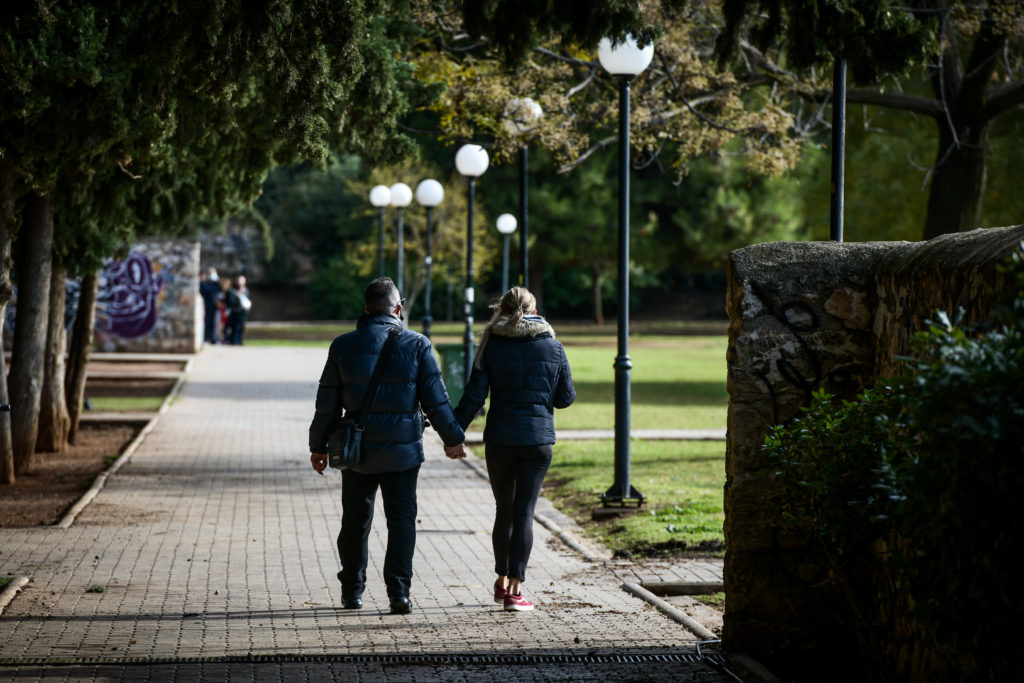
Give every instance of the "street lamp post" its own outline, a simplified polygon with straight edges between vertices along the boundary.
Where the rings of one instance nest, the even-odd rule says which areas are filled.
[[[458,172],[468,179],[468,201],[466,251],[466,272],[464,302],[466,325],[464,343],[464,368],[465,384],[468,385],[471,370],[473,350],[473,306],[474,294],[472,277],[473,265],[473,232],[475,193],[475,180],[487,170],[489,163],[489,156],[484,148],[475,144],[465,144],[457,151],[455,162]]]
[[[517,225],[516,219],[512,214],[504,213],[497,218],[496,227],[503,237],[502,295],[509,290],[509,254],[510,238],[511,234],[515,232]]]
[[[424,261],[425,267],[425,312],[423,320],[423,334],[429,339],[431,335],[432,318],[431,313],[431,278],[432,256],[432,210],[440,204],[444,197],[444,189],[438,181],[431,179],[424,179],[416,187],[415,196],[417,203],[426,208],[426,253]]]
[[[384,227],[385,211],[391,200],[391,193],[389,187],[382,185],[376,185],[370,192],[369,198],[371,204],[379,209],[378,224],[378,277],[384,277]]]
[[[520,212],[519,221],[521,226],[520,239],[520,246],[521,286],[528,289],[528,269],[529,265],[528,252],[528,145],[524,143],[521,147],[520,156]],[[543,110],[537,102],[530,98],[515,98],[508,103],[505,112],[505,127],[512,135],[520,136],[532,130],[543,116]],[[506,286],[503,291],[508,291]]]
[[[408,185],[401,183],[396,183],[390,187],[390,204],[397,208],[397,287],[400,293],[404,294],[404,229],[403,218],[404,208],[412,202],[412,192]]]
[[[630,373],[632,365],[628,352],[629,318],[629,182],[630,160],[630,81],[648,66],[653,56],[653,43],[641,49],[630,35],[616,45],[608,38],[603,38],[598,47],[598,56],[603,69],[619,79],[619,141],[618,292],[619,303],[617,324],[618,340],[618,353],[615,360],[615,462],[614,485],[601,497],[605,505],[642,505],[644,498],[630,483]]]
[[[847,60],[839,59],[834,63],[833,84],[831,183],[830,222],[830,240],[839,242],[843,242],[844,218],[845,174],[844,169],[845,163],[846,131],[846,80]]]

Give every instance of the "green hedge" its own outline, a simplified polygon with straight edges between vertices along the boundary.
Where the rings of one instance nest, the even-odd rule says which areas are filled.
[[[914,337],[902,376],[881,380],[853,401],[839,402],[819,391],[801,416],[771,431],[764,446],[784,486],[782,505],[787,525],[811,532],[829,569],[829,579],[821,586],[843,609],[836,619],[848,625],[867,665],[879,678],[897,680],[912,678],[980,680],[1011,680],[1020,673],[1014,658],[1018,619],[1024,607],[1024,584],[1017,579],[1017,560],[1024,552],[1024,250],[1016,253],[1002,272],[1008,295],[988,325],[965,327],[942,312]]]

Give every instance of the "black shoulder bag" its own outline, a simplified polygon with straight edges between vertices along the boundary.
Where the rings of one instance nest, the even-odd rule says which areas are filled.
[[[362,439],[365,428],[360,422],[361,418],[368,415],[378,389],[381,375],[398,337],[402,332],[401,327],[393,327],[382,349],[366,391],[359,414],[354,414],[349,411],[339,419],[339,425],[328,435],[328,462],[330,467],[341,470],[351,469],[362,461]]]

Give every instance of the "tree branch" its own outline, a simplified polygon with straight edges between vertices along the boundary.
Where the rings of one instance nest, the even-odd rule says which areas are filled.
[[[993,87],[983,109],[983,115],[986,121],[991,120],[1008,109],[1024,103],[1024,81],[1017,81],[997,87]]]
[[[917,96],[913,96],[900,93],[886,93],[870,88],[848,88],[846,92],[848,103],[866,104],[913,112],[937,118],[943,115],[944,110],[942,105],[938,100]],[[812,102],[825,102],[831,95],[831,90],[820,90],[818,91],[799,91],[800,96]]]

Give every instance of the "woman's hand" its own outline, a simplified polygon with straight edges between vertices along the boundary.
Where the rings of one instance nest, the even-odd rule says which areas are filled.
[[[444,449],[446,456],[451,459],[458,459],[466,457],[464,446],[464,442],[452,447],[445,446]]]
[[[327,464],[327,458],[326,454],[312,453],[310,458],[313,469],[322,476]]]

